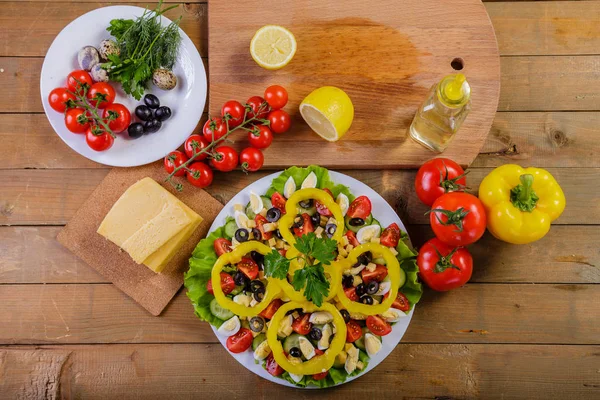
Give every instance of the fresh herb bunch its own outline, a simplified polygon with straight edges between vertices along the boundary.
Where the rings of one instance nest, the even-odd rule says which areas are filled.
[[[325,237],[321,238],[317,237],[315,233],[311,232],[298,238],[294,246],[301,254],[297,258],[303,260],[305,267],[297,270],[296,269],[291,283],[296,291],[304,290],[304,297],[318,306],[322,305],[324,299],[329,293],[330,286],[324,270],[324,265],[329,265],[335,258],[335,251],[337,247],[337,242],[331,238]],[[287,279],[291,260],[283,256],[276,250],[272,250],[272,252],[266,255],[264,261],[264,268],[265,276],[280,279]]]
[[[178,7],[178,4],[161,10],[163,0],[160,0],[154,11],[146,9],[142,15],[135,20],[127,19],[112,19],[107,30],[115,38],[120,50],[120,55],[108,55],[109,61],[101,65],[107,71],[111,80],[121,83],[124,91],[138,100],[142,97],[146,89],[146,84],[152,77],[153,72],[159,68],[172,69],[176,61],[181,38],[179,31],[179,24],[181,20],[181,16],[166,27],[161,26],[161,15],[170,10]]]

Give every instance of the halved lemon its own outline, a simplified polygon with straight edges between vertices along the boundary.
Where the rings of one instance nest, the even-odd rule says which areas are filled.
[[[326,140],[332,142],[339,140],[349,129],[352,123],[354,114],[354,108],[351,100],[347,94],[342,90],[336,87],[330,86],[326,86],[317,89],[310,93],[302,102],[299,109],[302,116],[311,129]]]
[[[291,60],[295,54],[297,47],[296,41],[294,36],[289,30],[277,25],[266,25],[259,29],[255,34],[251,41],[250,48],[250,52],[252,57],[257,64],[266,69],[273,70],[279,69],[287,65]]]

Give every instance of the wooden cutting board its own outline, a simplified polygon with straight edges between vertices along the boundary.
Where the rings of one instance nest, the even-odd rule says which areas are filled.
[[[285,109],[292,115],[293,127],[288,133],[276,137],[272,145],[265,153],[265,166],[272,168],[313,163],[336,168],[415,168],[435,154],[410,140],[407,131],[416,111],[425,98],[430,87],[444,76],[461,68],[472,86],[472,110],[461,130],[444,154],[464,165],[470,164],[479,152],[491,126],[498,104],[500,85],[500,61],[494,30],[481,0],[349,0],[339,1],[317,0],[269,0],[257,2],[231,0],[209,2],[209,26],[210,114],[217,116],[223,103],[232,98],[244,103],[251,95],[261,95],[269,84],[280,84],[287,88],[291,99]],[[338,86],[349,94],[355,107],[354,122],[349,132],[337,143],[328,143],[313,133],[300,116],[297,105],[313,90],[324,85]],[[289,65],[278,71],[270,71],[260,68],[249,55],[250,40],[257,29],[266,24],[278,24],[291,30],[297,39],[298,51]],[[248,142],[243,134],[234,138],[239,149]]]

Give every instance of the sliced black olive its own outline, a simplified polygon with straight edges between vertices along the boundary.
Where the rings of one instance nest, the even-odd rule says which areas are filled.
[[[250,329],[254,332],[260,332],[264,329],[265,323],[264,319],[263,318],[259,316],[254,316],[256,317],[252,317],[249,321],[249,325]]]
[[[132,123],[128,128],[128,134],[130,138],[135,139],[139,138],[140,137],[145,133],[143,124],[138,122],[134,123]]]
[[[302,356],[301,350],[300,349],[296,347],[292,347],[289,351],[290,356],[298,358]]]
[[[265,291],[265,287],[262,281],[258,280],[252,280],[250,283],[250,288],[251,292],[256,293],[260,292],[264,293]]]
[[[298,204],[301,208],[306,209],[312,208],[313,206],[313,200],[311,199],[307,199],[309,200],[304,200],[299,202]]]
[[[275,207],[272,207],[267,211],[266,216],[267,221],[271,222],[275,222],[279,220],[281,216],[281,210]]]
[[[233,279],[234,279],[234,283],[238,286],[242,286],[245,287],[249,280],[241,271],[239,271],[235,273]]]
[[[345,288],[349,288],[353,287],[353,283],[354,281],[353,276],[349,275],[344,275],[344,276],[342,279],[342,283],[344,287]]]
[[[160,106],[160,102],[157,96],[156,96],[152,94],[146,94],[144,98],[144,102],[148,107],[152,109],[156,109]]]
[[[373,299],[371,296],[365,295],[361,297],[359,301],[360,301],[360,303],[368,305],[372,305],[373,303]]]
[[[369,251],[362,254],[358,257],[358,262],[363,265],[367,265],[372,262],[372,257],[373,259],[372,253]]]
[[[376,294],[379,289],[379,283],[376,281],[372,281],[367,284],[366,292],[367,294],[372,295]]]
[[[311,217],[311,221],[313,225],[313,227],[316,227],[320,225],[320,223],[321,219],[319,214],[317,213],[316,213],[312,216]]]
[[[315,327],[313,327],[309,333],[308,335],[310,339],[314,340],[315,341],[319,341],[322,337],[322,332],[319,328]]]
[[[140,105],[135,108],[135,114],[140,120],[145,121],[152,119],[152,111],[148,106],[144,105]]]
[[[300,216],[297,216],[294,220],[293,228],[300,228],[302,227],[304,223],[304,219]]]
[[[356,286],[356,294],[360,297],[361,297],[366,294],[366,286],[364,283],[360,283],[360,284]]]
[[[330,238],[335,234],[337,227],[335,224],[331,223],[329,224],[327,224],[325,228],[325,231],[328,237]]]
[[[349,225],[354,226],[361,226],[365,224],[365,220],[361,218],[353,218],[348,221]]]
[[[258,264],[263,264],[264,260],[264,255],[256,251],[252,251],[250,254],[252,259]],[[260,231],[259,232],[260,234]]]
[[[262,240],[262,234],[258,228],[252,228],[253,240]]]
[[[155,112],[155,116],[158,120],[163,121],[167,120],[171,117],[172,113],[170,108],[166,106],[160,106]]]
[[[274,232],[275,235],[278,239],[283,240],[283,235],[282,237],[281,233],[279,229],[276,229]]]
[[[265,294],[264,291],[262,292],[257,292],[253,293],[253,296],[256,301],[259,302],[263,300]]]
[[[243,228],[239,228],[235,233],[235,235],[234,235],[236,240],[241,243],[249,240],[249,234],[248,230]]]
[[[344,320],[347,324],[350,320],[350,315],[348,311],[344,309],[343,309],[339,311],[341,312],[340,313],[344,319]]]
[[[162,122],[157,119],[151,119],[145,122],[144,123],[144,127],[145,133],[154,133],[158,131],[162,126]]]

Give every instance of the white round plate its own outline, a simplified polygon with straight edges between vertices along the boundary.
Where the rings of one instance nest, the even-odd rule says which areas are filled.
[[[194,130],[200,119],[205,105],[207,90],[206,74],[202,60],[194,44],[183,30],[179,30],[182,39],[176,64],[173,70],[178,79],[177,87],[170,91],[164,91],[155,87],[149,82],[147,91],[158,96],[162,105],[169,106],[174,114],[166,121],[158,132],[146,135],[136,140],[129,139],[126,132],[117,135],[113,146],[108,151],[96,152],[87,146],[84,135],[71,133],[64,125],[64,115],[53,110],[48,103],[48,95],[55,87],[66,87],[66,77],[71,71],[80,69],[77,62],[77,52],[86,45],[97,47],[102,40],[112,38],[106,29],[112,19],[134,19],[144,12],[143,8],[131,6],[110,6],[91,11],[74,20],[59,33],[48,50],[42,67],[40,83],[42,103],[46,114],[53,128],[65,143],[78,153],[98,163],[113,166],[127,167],[147,164],[162,158],[171,151],[179,147]],[[119,83],[110,82],[117,92],[115,102],[123,104],[131,111],[133,120],[135,107],[142,103],[124,93]],[[164,27],[172,21],[162,16],[161,22]]]
[[[365,184],[349,176],[333,171],[329,171],[331,179],[336,183],[349,187],[351,193],[356,196],[365,195],[371,200],[374,218],[378,220],[384,227],[392,223],[397,223],[402,230],[406,231],[405,226],[389,204],[376,192]],[[267,176],[251,184],[241,191],[229,201],[218,215],[211,226],[209,233],[224,225],[227,217],[234,215],[234,204],[247,204],[249,200],[249,192],[253,191],[260,195],[264,194],[271,185],[272,180],[282,173],[278,172]],[[345,383],[360,377],[374,368],[390,354],[398,344],[406,331],[412,317],[415,307],[406,316],[394,324],[392,332],[382,338],[382,349],[375,356],[370,358],[367,368],[361,374],[348,378]],[[291,387],[298,387],[282,379],[272,376],[260,364],[256,364],[251,351],[236,354],[229,352],[236,360],[249,370],[263,378],[275,383]],[[225,349],[227,337],[218,334],[216,328],[211,326],[215,334]],[[317,387],[307,387],[313,389]]]

